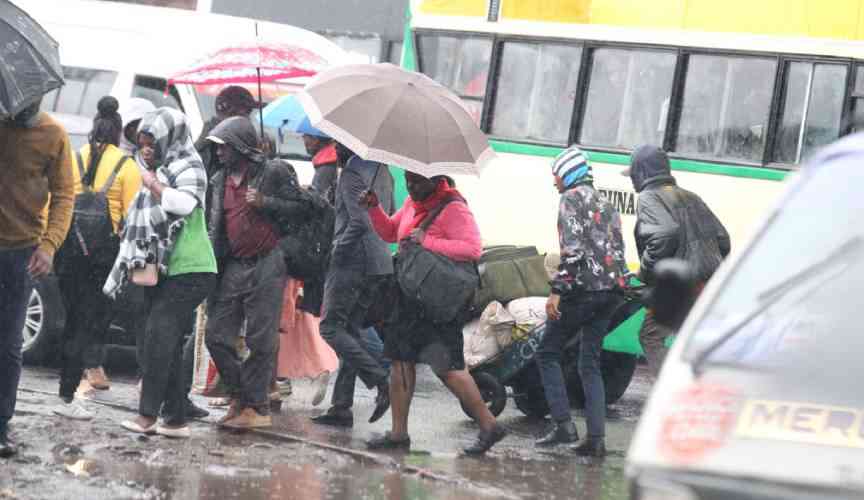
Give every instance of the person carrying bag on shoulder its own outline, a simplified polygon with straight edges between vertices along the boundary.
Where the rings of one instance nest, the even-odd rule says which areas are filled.
[[[366,443],[370,449],[410,448],[410,439],[407,428],[408,412],[415,387],[417,363],[428,364],[445,385],[471,413],[482,429],[476,441],[464,449],[466,454],[483,454],[507,435],[506,430],[498,424],[484,403],[476,384],[466,368],[463,351],[462,321],[477,285],[476,263],[482,252],[481,236],[474,217],[463,197],[442,177],[427,178],[406,170],[405,179],[410,197],[399,211],[391,217],[383,211],[374,192],[369,191],[361,195],[360,203],[367,208],[374,229],[385,242],[401,242],[396,268],[400,292],[395,316],[384,327],[385,347],[384,356],[392,360],[390,394],[392,409],[392,430]]]

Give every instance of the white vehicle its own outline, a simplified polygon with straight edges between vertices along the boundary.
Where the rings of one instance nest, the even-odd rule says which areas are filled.
[[[236,17],[160,7],[80,0],[15,0],[17,4],[34,18],[58,41],[66,85],[44,96],[41,109],[50,113],[67,127],[73,147],[77,148],[86,142],[98,100],[107,94],[121,100],[132,97],[146,98],[158,106],[168,106],[180,109],[188,116],[194,138],[199,134],[204,124],[214,113],[214,98],[222,86],[167,86],[169,76],[190,65],[216,48],[234,43],[255,41],[257,30],[262,40],[297,45],[315,52],[334,65],[349,62],[349,57],[344,50],[320,35],[297,27]],[[40,362],[49,359],[55,351],[55,334],[64,324],[65,316],[55,280],[51,277],[38,283],[29,304],[24,332],[24,355],[27,362]],[[265,86],[263,98],[265,103],[279,95],[295,91],[305,85],[305,78]],[[311,165],[295,164],[302,181],[311,179]],[[291,154],[295,159],[304,154],[301,141],[293,140]],[[257,88],[249,88],[256,97]]]

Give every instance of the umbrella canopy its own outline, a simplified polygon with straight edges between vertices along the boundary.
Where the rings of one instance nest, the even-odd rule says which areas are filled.
[[[486,136],[474,122],[460,99],[446,88],[422,74],[409,72],[390,64],[363,64],[336,67],[319,74],[298,96],[313,125],[367,160],[395,164],[423,176],[463,174],[479,175],[482,169],[494,156]]]
[[[326,134],[311,125],[309,118],[302,106],[294,95],[288,95],[277,99],[266,106],[263,111],[263,125],[278,129],[283,128],[296,133],[327,138]]]
[[[32,104],[44,94],[63,85],[63,74],[58,51],[58,44],[44,29],[22,10],[7,0],[0,0],[0,116],[7,117],[15,114]]]
[[[248,43],[224,47],[214,51],[196,62],[188,68],[173,75],[169,80],[171,84],[224,84],[259,83],[314,75],[328,66],[328,62],[322,57],[311,50],[294,45],[258,41]]]

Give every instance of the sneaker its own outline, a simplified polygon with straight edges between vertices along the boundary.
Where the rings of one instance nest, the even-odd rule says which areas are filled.
[[[155,434],[157,430],[157,424],[154,422],[151,426],[147,427],[143,427],[133,420],[128,420],[121,422],[121,426],[125,429],[134,433],[149,435]]]
[[[14,443],[10,440],[6,431],[0,431],[0,458],[9,458],[17,454],[18,450]]]
[[[550,432],[540,439],[535,442],[535,446],[553,446],[559,444],[573,443],[577,442],[579,438],[577,429],[572,421],[569,421],[561,423],[555,423]]]
[[[501,425],[496,425],[496,427],[490,431],[481,431],[477,439],[474,443],[463,450],[467,455],[479,455],[483,454],[490,449],[507,435],[507,431]]]
[[[53,412],[54,414],[68,419],[84,421],[90,420],[95,416],[92,412],[85,408],[81,402],[77,400],[74,400],[69,403],[62,403],[53,408]]]
[[[311,400],[311,404],[314,406],[318,406],[325,398],[327,390],[329,384],[330,374],[329,372],[324,372],[313,378],[313,383],[315,387],[315,392]]]
[[[245,408],[239,415],[221,424],[224,427],[235,429],[248,429],[270,427],[272,426],[272,417],[269,415],[262,415],[252,408]]]
[[[110,389],[110,383],[102,367],[87,369],[85,371],[85,377],[92,388],[99,390],[106,390]]]
[[[595,439],[587,438],[572,449],[574,453],[579,456],[602,458],[606,456],[605,439]]]
[[[167,437],[172,438],[189,438],[191,435],[190,427],[185,425],[181,427],[168,427],[161,425],[157,425],[155,431],[156,434]]]

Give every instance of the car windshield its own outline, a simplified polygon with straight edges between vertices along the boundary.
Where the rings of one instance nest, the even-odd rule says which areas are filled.
[[[858,366],[864,353],[864,339],[857,321],[864,295],[864,246],[857,244],[864,235],[860,214],[864,212],[864,200],[859,191],[864,179],[860,158],[845,157],[818,167],[789,197],[754,246],[740,262],[699,324],[685,349],[685,359],[696,362],[776,370],[813,368],[817,374],[824,372],[828,359],[844,373]]]

